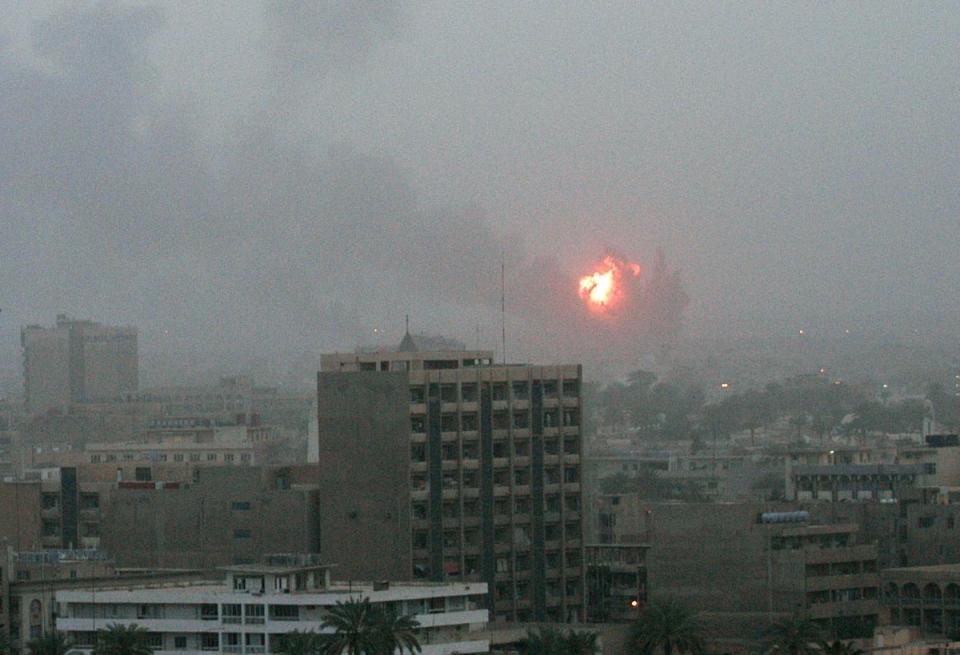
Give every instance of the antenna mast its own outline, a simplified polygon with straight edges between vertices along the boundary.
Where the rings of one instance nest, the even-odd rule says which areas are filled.
[[[506,337],[505,316],[505,262],[503,253],[501,253],[501,327],[503,364],[507,363]]]

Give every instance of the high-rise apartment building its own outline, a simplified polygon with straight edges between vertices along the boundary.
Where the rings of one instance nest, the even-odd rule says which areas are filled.
[[[333,498],[325,496],[323,527],[343,540],[339,544],[322,540],[320,552],[352,574],[487,582],[489,606],[497,620],[534,621],[571,621],[583,619],[584,572],[581,510],[581,366],[494,365],[492,351],[422,351],[408,334],[396,351],[323,355],[318,379],[319,457],[322,478],[336,478]],[[370,555],[370,547],[383,548],[382,558]],[[368,570],[378,564],[406,569]]]
[[[60,314],[54,327],[26,326],[20,332],[24,358],[24,388],[27,411],[35,413],[75,403],[114,399],[136,392],[138,387],[138,338],[136,328],[108,326],[85,320],[74,320]]]

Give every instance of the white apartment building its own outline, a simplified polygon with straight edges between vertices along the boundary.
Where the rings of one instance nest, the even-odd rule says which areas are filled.
[[[329,567],[321,565],[254,565],[229,567],[224,584],[169,585],[158,587],[57,590],[57,629],[68,634],[74,646],[71,652],[88,653],[93,649],[96,631],[112,624],[138,625],[148,630],[156,655],[199,655],[212,652],[253,655],[276,652],[282,642],[282,635],[295,630],[323,632],[322,622],[330,607],[343,600],[368,598],[373,604],[387,604],[400,613],[414,615],[421,625],[419,639],[425,655],[487,653],[490,644],[485,632],[489,616],[484,606],[487,585],[483,583],[330,583]]]

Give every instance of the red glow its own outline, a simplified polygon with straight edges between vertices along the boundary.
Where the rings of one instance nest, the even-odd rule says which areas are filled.
[[[632,262],[627,262],[612,255],[606,255],[593,272],[580,278],[578,293],[591,311],[600,314],[606,314],[620,303],[625,296],[624,282],[629,276],[640,277],[640,266]]]

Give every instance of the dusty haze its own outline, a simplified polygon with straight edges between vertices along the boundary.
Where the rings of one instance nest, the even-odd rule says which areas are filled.
[[[958,323],[960,202],[960,8],[954,3],[718,4],[553,3],[320,3],[319,8],[251,1],[190,3],[6,3],[0,44],[0,367],[17,368],[20,325],[51,322],[57,312],[141,327],[141,351],[175,359],[193,351],[241,353],[248,357],[351,348],[357,343],[398,337],[408,312],[415,328],[499,347],[499,261],[506,261],[508,350],[512,358],[576,359],[632,350],[651,331],[675,340],[677,311],[683,308],[684,340],[750,335],[877,333],[904,336],[946,336]],[[661,247],[671,277],[677,268],[689,303],[664,301],[672,313],[665,322],[641,312],[614,326],[589,317],[576,295],[576,280],[611,247],[640,263],[649,277]]]

